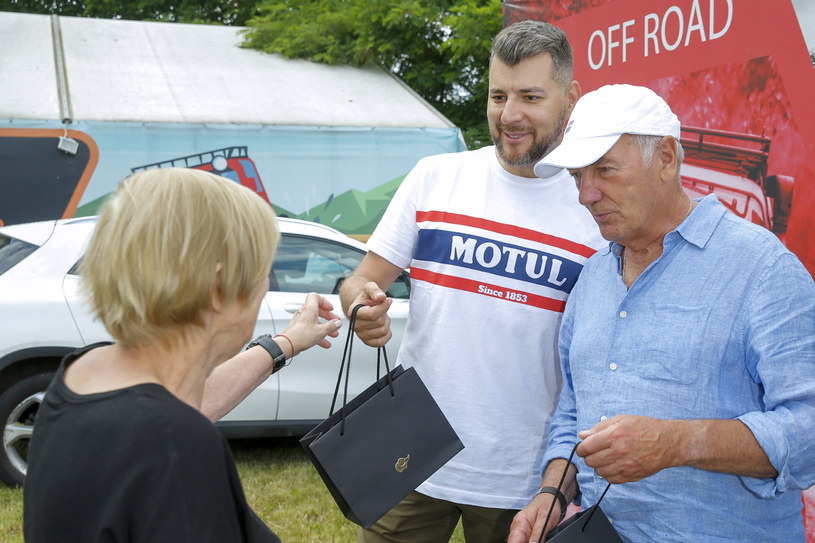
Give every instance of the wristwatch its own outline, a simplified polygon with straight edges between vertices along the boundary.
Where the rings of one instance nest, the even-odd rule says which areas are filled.
[[[566,499],[564,495],[558,488],[549,486],[542,486],[536,493],[536,495],[544,493],[550,494],[554,496],[557,500],[559,504],[561,509],[560,516],[560,521],[562,521],[566,514],[567,504]]]
[[[246,348],[247,350],[257,345],[258,345],[265,349],[272,357],[273,361],[273,368],[272,373],[274,373],[286,365],[286,357],[283,351],[273,339],[270,334],[265,334],[258,337],[248,344]]]

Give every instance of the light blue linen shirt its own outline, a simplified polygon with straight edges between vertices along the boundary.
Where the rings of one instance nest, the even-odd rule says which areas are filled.
[[[564,314],[559,344],[564,383],[542,467],[554,458],[567,458],[580,430],[588,429],[604,418],[622,414],[644,415],[666,419],[739,419],[749,427],[779,474],[774,480],[710,472],[689,467],[671,468],[639,481],[612,486],[600,505],[626,542],[804,542],[801,491],[815,483],[815,284],[803,265],[770,232],[730,214],[713,194],[704,198],[686,220],[664,238],[662,253],[627,290],[621,279],[620,246],[614,243],[591,257],[572,292]],[[577,458],[578,478],[584,508],[595,504],[607,484]]]

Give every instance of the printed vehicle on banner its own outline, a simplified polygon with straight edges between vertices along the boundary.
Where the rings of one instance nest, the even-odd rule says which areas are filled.
[[[268,197],[255,165],[249,156],[246,146],[233,146],[219,149],[131,168],[132,173],[155,168],[182,167],[204,170],[232,180],[249,188],[255,192],[268,202]]]
[[[0,454],[0,483],[22,485],[27,467],[27,453],[38,410],[47,387],[63,356],[82,346],[111,339],[101,322],[95,319],[80,293],[79,263],[96,224],[96,216],[0,226],[0,422],[4,428]],[[253,336],[282,331],[310,292],[318,292],[328,299],[340,315],[339,284],[358,266],[367,251],[365,245],[327,226],[295,219],[278,218],[281,237],[269,277],[269,288],[261,305]],[[338,338],[329,350],[315,347],[297,355],[289,366],[268,378],[216,425],[227,438],[245,438],[304,435],[328,416],[343,350],[343,338]],[[387,292],[394,300],[389,310],[393,335],[387,346],[394,361],[409,311],[410,277],[404,271]],[[348,388],[349,399],[376,380],[376,350],[360,344],[354,348],[354,363]],[[345,318],[343,332],[349,324]]]
[[[704,128],[683,127],[680,139],[685,155],[681,170],[681,179],[684,190],[693,198],[698,198],[714,192],[721,202],[737,215],[769,229],[779,236],[786,232],[791,206],[794,180],[791,176],[777,175],[767,175],[767,165],[771,140],[765,137]]]

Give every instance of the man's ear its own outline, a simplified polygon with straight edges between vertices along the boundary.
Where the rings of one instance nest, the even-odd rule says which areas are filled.
[[[565,95],[567,102],[566,118],[569,117],[575,105],[581,96],[582,92],[579,82],[575,80],[572,80],[568,87]]]
[[[674,181],[679,174],[679,167],[677,151],[678,142],[671,136],[665,136],[660,141],[656,151],[656,157],[659,162],[662,179],[666,181]]]

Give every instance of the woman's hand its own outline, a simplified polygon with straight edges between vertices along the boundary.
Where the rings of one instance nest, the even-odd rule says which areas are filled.
[[[333,312],[333,305],[325,298],[316,293],[312,292],[307,297],[304,303],[297,311],[282,333],[292,342],[291,347],[286,340],[281,338],[281,348],[287,353],[292,346],[295,352],[289,358],[315,345],[328,349],[331,345],[326,337],[337,337],[341,322],[339,316]]]

